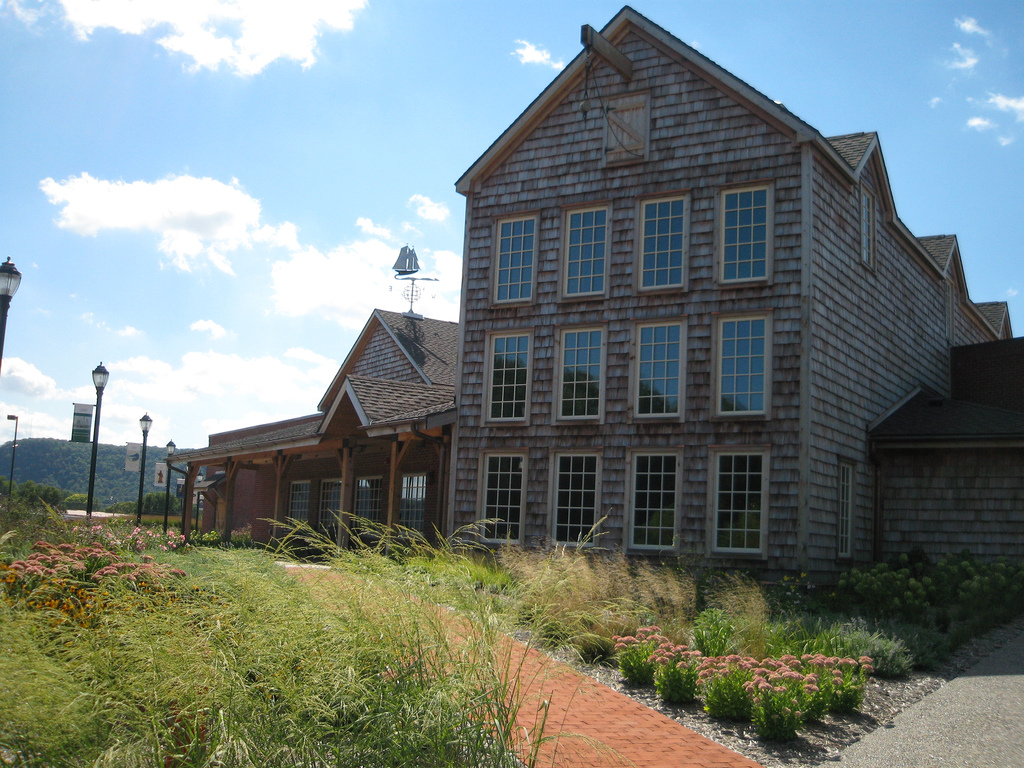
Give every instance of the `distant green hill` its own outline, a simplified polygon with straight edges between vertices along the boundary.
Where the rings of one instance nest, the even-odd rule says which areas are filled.
[[[87,493],[88,489],[91,445],[50,438],[19,439],[15,460],[14,476],[15,484],[28,480],[62,489],[67,493]],[[138,497],[139,473],[125,471],[126,445],[98,445],[94,508],[100,509],[120,501],[135,501]],[[166,457],[166,447],[149,445],[147,449],[144,493],[162,489],[154,488],[155,464]],[[3,491],[5,494],[11,466],[11,441],[0,445],[0,474],[3,478]]]

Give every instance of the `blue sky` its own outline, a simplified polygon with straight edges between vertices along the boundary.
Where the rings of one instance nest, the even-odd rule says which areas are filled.
[[[619,2],[509,2],[442,0],[0,0],[0,259],[12,258],[25,277],[11,305],[0,382],[0,413],[20,415],[20,437],[69,437],[73,402],[94,403],[90,371],[101,361],[112,371],[103,406],[101,442],[140,441],[138,421],[145,411],[153,418],[152,445],[205,446],[208,433],[311,413],[373,308],[407,309],[390,269],[402,245],[414,245],[432,283],[416,307],[426,315],[457,320],[465,207],[453,183],[579,51],[580,24],[602,28],[622,6]],[[957,234],[971,296],[976,301],[1007,300],[1019,334],[1024,321],[1024,16],[1017,2],[701,2],[656,0],[633,7],[827,135],[878,131],[899,214],[915,235]]]

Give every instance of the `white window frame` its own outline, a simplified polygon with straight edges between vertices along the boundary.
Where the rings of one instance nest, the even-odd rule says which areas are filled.
[[[539,217],[535,215],[521,215],[500,219],[496,222],[494,234],[494,250],[492,274],[492,300],[494,304],[526,304],[533,301],[536,288],[539,226]],[[506,225],[513,227],[517,224],[528,224],[532,226],[532,248],[529,252],[531,261],[530,268],[530,279],[525,281],[521,280],[507,285],[523,286],[530,292],[527,297],[503,298],[499,296],[502,285],[502,276],[505,270],[523,269],[522,265],[515,267],[510,265],[506,268],[501,264],[503,239],[502,231]],[[527,251],[519,250],[511,253],[523,255]],[[528,236],[510,234],[509,238]]]
[[[690,194],[680,194],[671,196],[644,199],[639,202],[637,229],[637,290],[641,292],[652,292],[685,289],[688,277],[689,240],[690,236]],[[673,232],[648,234],[648,206],[672,205],[682,203],[681,226],[680,267],[679,281],[660,284],[645,285],[645,277],[648,273],[672,269],[671,266],[658,267],[656,255],[666,252],[657,247],[664,244],[660,239],[678,234]],[[647,247],[652,237],[655,241],[654,248],[655,265],[651,271],[645,268],[648,255]],[[656,231],[657,223],[667,219],[654,217]],[[671,221],[676,217],[670,214],[667,220]],[[671,254],[674,250],[670,247],[666,251]]]
[[[717,317],[714,327],[714,354],[715,358],[713,390],[714,400],[713,412],[716,418],[767,418],[771,411],[772,372],[773,367],[772,348],[772,315],[769,311],[755,314],[725,315]],[[727,341],[724,337],[724,327],[727,322],[764,321],[763,362],[763,372],[759,375],[763,376],[762,409],[732,410],[723,410],[722,406],[724,358],[724,348]],[[724,375],[732,375],[739,376],[756,374],[733,373]]]
[[[330,514],[326,524],[336,524],[340,518],[343,506],[343,488],[341,478],[325,478],[320,481],[318,512],[318,525],[321,529],[325,529],[325,512]],[[336,490],[337,509],[330,509],[331,497]]]
[[[355,478],[353,508],[353,512],[357,516],[378,524],[386,522],[383,518],[385,513],[384,503],[385,499],[384,495],[385,487],[383,475],[372,475],[370,476],[362,476]],[[375,491],[376,503],[376,509],[372,517],[363,514],[364,510],[361,503],[360,482],[366,482],[370,484],[368,489],[371,493]],[[371,484],[376,480],[376,488]]]
[[[727,285],[770,282],[773,270],[774,214],[774,186],[768,182],[737,187],[722,189],[718,197],[718,220],[717,229],[718,245],[717,249],[718,257],[717,279],[720,284]],[[727,227],[728,213],[726,209],[727,197],[740,194],[765,192],[765,230],[764,243],[765,253],[764,258],[765,272],[762,276],[736,277],[726,277],[726,257],[727,249],[734,244],[727,242],[729,230],[734,227]],[[762,225],[751,223],[750,228]],[[749,225],[736,224],[737,227]],[[751,246],[754,242],[752,233]],[[734,245],[741,246],[742,242]]]
[[[556,421],[602,421],[604,417],[604,412],[606,368],[607,330],[604,326],[582,326],[563,329],[559,335],[556,352],[557,370],[557,384],[558,390],[555,399],[556,411],[555,415]],[[598,408],[596,414],[583,414],[563,415],[563,409],[565,401],[564,392],[566,384],[566,338],[571,334],[592,333],[597,332],[601,334],[599,349],[600,360],[598,364]],[[586,349],[594,349],[589,345]]]
[[[680,319],[639,323],[634,326],[634,333],[631,400],[633,417],[638,420],[680,419],[685,413],[685,393],[687,329],[685,321]],[[643,369],[648,362],[645,358],[643,338],[645,329],[660,328],[678,328],[679,335],[678,346],[678,358],[666,359],[665,363],[675,363],[677,367],[677,410],[661,413],[642,413],[641,404],[643,377]]]
[[[531,408],[531,394],[533,346],[533,332],[518,331],[506,333],[495,333],[488,336],[487,343],[487,349],[486,388],[484,402],[484,420],[488,422],[523,422],[528,422]],[[496,356],[495,349],[497,340],[510,339],[525,338],[527,347],[526,353],[525,388],[525,394],[523,402],[523,414],[519,416],[494,416],[491,411],[495,404],[494,395],[495,386],[494,381]]]
[[[860,188],[859,240],[860,244],[860,254],[862,263],[873,268],[875,264],[876,234],[876,207],[874,194],[862,184]]]
[[[678,546],[682,489],[682,452],[677,450],[644,449],[630,452],[628,459],[629,473],[627,486],[628,529],[628,548],[647,551],[675,551]],[[637,495],[643,492],[638,481],[638,472],[640,459],[661,458],[671,458],[675,462],[671,491],[673,495],[672,528],[672,540],[670,544],[645,544],[637,543],[638,520],[637,507]],[[658,530],[651,525],[643,527]]]
[[[840,459],[837,466],[837,553],[839,558],[850,558],[852,554],[853,520],[855,493],[855,464],[848,460]]]
[[[295,520],[309,523],[309,514],[311,503],[311,480],[297,480],[290,483],[289,491],[288,512],[288,517]]]
[[[527,482],[527,456],[525,452],[494,452],[481,455],[479,464],[478,501],[477,507],[481,520],[492,519],[501,519],[503,523],[487,525],[481,528],[481,537],[484,541],[495,542],[520,542],[522,538],[525,517]],[[519,489],[490,486],[492,470],[491,464],[492,459],[500,460],[505,459],[519,460]],[[518,508],[509,503],[495,505],[517,510],[514,523],[511,519],[488,513],[490,508],[489,499],[492,491],[500,494],[506,490],[511,494],[518,493],[519,499]],[[500,526],[513,527],[517,529],[515,536],[506,536],[488,535],[499,533]],[[500,474],[503,471],[499,467],[496,471]]]
[[[551,539],[560,544],[579,544],[584,536],[588,537],[583,543],[589,546],[595,543],[593,534],[597,533],[596,527],[599,519],[599,512],[601,508],[602,462],[600,453],[589,451],[558,452],[552,455],[551,469],[552,479],[550,486],[551,490]],[[560,527],[560,483],[562,477],[561,464],[563,458],[572,460],[573,458],[594,459],[594,483],[591,513],[592,520],[588,526],[585,521],[575,524],[570,519],[565,522],[565,528],[578,529],[578,536],[574,539],[560,539],[558,535]],[[566,492],[573,492],[570,487]]]
[[[564,243],[563,248],[561,291],[563,299],[571,299],[606,296],[608,288],[610,249],[611,207],[606,205],[576,208],[566,210],[564,216]],[[577,215],[584,216],[589,213],[600,213],[604,215],[604,239],[599,241],[593,241],[591,245],[599,243],[603,250],[601,277],[601,288],[597,290],[579,291],[571,292],[569,283],[571,270],[570,254],[576,245],[583,247],[583,243],[576,244],[572,242],[574,231],[571,227],[572,218]],[[594,276],[593,272],[590,277]]]
[[[769,510],[770,454],[768,447],[746,447],[712,448],[709,453],[709,530],[710,551],[714,554],[757,555],[764,556],[767,550],[766,544]],[[748,531],[758,530],[758,547],[721,546],[719,543],[720,519],[721,514],[742,514],[743,510],[722,509],[720,494],[734,492],[722,487],[722,467],[720,460],[726,457],[760,457],[761,468],[760,475],[759,510],[745,510],[749,512],[759,512],[758,529],[744,527],[739,530]],[[747,493],[741,489],[738,493]]]
[[[401,526],[424,533],[426,532],[426,520],[427,512],[426,505],[429,485],[427,472],[414,472],[401,475],[400,494],[398,516],[398,521]],[[415,519],[409,520],[410,512],[415,511],[409,508],[413,502],[423,505]],[[406,493],[413,490],[422,492],[422,498],[414,498]]]

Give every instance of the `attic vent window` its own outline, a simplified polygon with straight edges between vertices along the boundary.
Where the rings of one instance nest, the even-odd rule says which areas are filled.
[[[647,159],[649,140],[649,101],[647,93],[631,94],[608,100],[605,129],[605,162],[609,165],[623,164],[643,161]]]

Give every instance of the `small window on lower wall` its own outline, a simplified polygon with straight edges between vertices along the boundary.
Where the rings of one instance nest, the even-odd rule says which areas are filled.
[[[288,507],[288,517],[297,521],[304,522],[308,522],[310,502],[310,493],[311,481],[307,480],[301,481],[293,481],[290,486],[289,502]]]
[[[713,549],[718,552],[757,553],[762,552],[767,511],[768,465],[768,451],[749,452],[745,451],[720,451],[712,454],[714,473],[713,513],[714,517]]]
[[[524,456],[514,454],[510,455],[486,455],[483,464],[481,518],[488,521],[484,527],[483,538],[494,541],[518,541],[520,537],[520,528],[522,515],[524,478]]]
[[[356,479],[354,513],[357,518],[378,523],[382,522],[382,496],[383,482],[382,477],[362,477]]]
[[[851,557],[852,523],[852,515],[854,495],[854,468],[852,463],[845,461],[840,461],[838,465],[837,549],[839,558]]]
[[[555,540],[561,543],[581,543],[589,540],[596,521],[597,497],[598,459],[597,454],[556,455],[555,504]]]
[[[632,486],[632,532],[631,545],[637,547],[665,549],[674,546],[675,534],[677,494],[677,471],[678,457],[674,454],[634,454],[633,459]]]
[[[415,474],[402,476],[402,490],[399,515],[399,525],[422,532],[425,532],[425,513],[427,478],[426,474]]]

